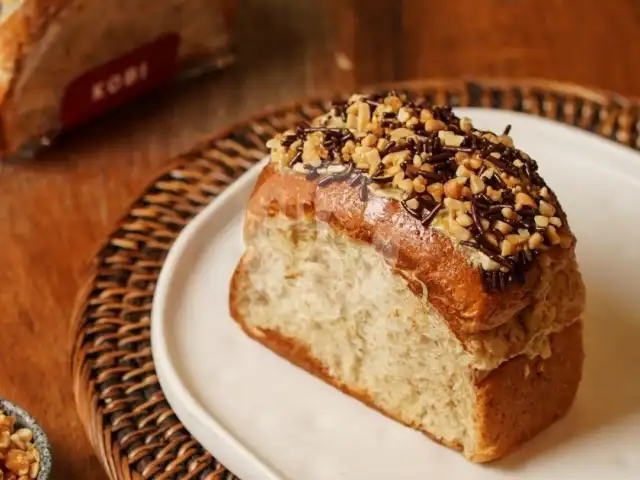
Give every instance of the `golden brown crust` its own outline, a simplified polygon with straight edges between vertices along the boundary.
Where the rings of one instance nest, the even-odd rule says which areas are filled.
[[[581,322],[575,322],[564,330],[550,337],[552,356],[545,360],[539,357],[531,359],[523,355],[514,358],[500,366],[477,384],[477,424],[479,442],[477,452],[471,460],[478,462],[486,462],[500,458],[522,443],[531,438],[566,414],[572,404],[581,379],[583,361],[582,326]]]
[[[527,273],[525,285],[510,285],[505,291],[489,292],[483,286],[480,269],[472,265],[463,252],[456,248],[446,236],[432,229],[425,229],[394,200],[372,195],[364,203],[360,198],[357,190],[344,183],[335,183],[319,189],[316,181],[307,179],[301,175],[276,170],[271,164],[262,171],[248,205],[248,214],[255,220],[282,214],[292,219],[305,217],[326,222],[335,230],[353,239],[374,245],[385,257],[393,268],[412,273],[413,278],[426,286],[431,304],[445,319],[452,330],[457,334],[471,333],[490,329],[506,322],[527,305],[540,277],[540,268],[536,266]],[[553,261],[560,261],[573,251],[556,246],[548,251]],[[409,281],[412,291],[419,295],[423,290]]]
[[[476,421],[478,444],[476,451],[469,458],[472,462],[482,463],[497,460],[565,415],[573,401],[582,375],[583,351],[581,322],[576,322],[560,332],[550,336],[552,355],[546,359],[538,357],[531,359],[524,355],[517,356],[504,363],[481,379],[476,381]],[[378,406],[367,393],[349,387],[330,375],[322,363],[313,356],[308,346],[296,339],[288,337],[275,330],[260,330],[260,336],[248,327],[238,308],[237,295],[241,287],[242,259],[231,280],[230,301],[231,316],[247,335],[288,361],[388,417],[401,423],[405,422]],[[432,439],[451,448],[461,451],[462,445],[444,441],[425,430],[419,430]],[[417,425],[407,425],[417,429]]]

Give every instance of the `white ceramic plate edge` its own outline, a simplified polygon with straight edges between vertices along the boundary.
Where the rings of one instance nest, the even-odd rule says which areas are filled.
[[[171,364],[167,338],[165,336],[166,328],[151,328],[152,352],[160,385],[169,403],[180,421],[185,425],[190,425],[190,432],[198,438],[211,438],[211,445],[206,446],[215,453],[215,458],[244,480],[262,479],[277,480],[284,478],[241,443],[219,422],[212,416],[208,414],[202,405],[188,392],[175,369]],[[265,158],[246,172],[198,214],[181,232],[167,255],[157,283],[151,315],[151,325],[157,325],[167,320],[165,315],[167,295],[172,283],[172,276],[184,253],[186,247],[210,217],[226,205],[228,200],[241,193],[254,181],[269,159]],[[188,417],[194,417],[194,421],[189,421]],[[200,427],[194,428],[198,423]]]

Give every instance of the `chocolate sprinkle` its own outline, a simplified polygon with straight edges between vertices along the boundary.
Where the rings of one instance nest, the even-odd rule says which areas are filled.
[[[290,145],[294,143],[297,138],[296,135],[288,135],[281,141],[281,145],[285,147],[289,147]]]
[[[438,203],[435,207],[433,207],[431,211],[421,220],[422,225],[425,227],[429,226],[437,214],[441,209],[444,205],[442,203]]]
[[[385,154],[393,153],[405,150],[407,150],[407,145],[399,145],[395,144],[395,142],[390,142],[389,146],[385,149]]]
[[[360,201],[365,202],[368,200],[368,187],[367,182],[363,182],[360,187],[359,192]]]
[[[366,182],[366,176],[362,174],[356,174],[358,175],[354,176],[350,183],[350,186],[358,186],[363,182],[367,183]]]
[[[536,209],[532,207],[527,205],[523,205],[519,211],[517,213],[522,216],[529,216],[527,217],[539,215]]]
[[[501,176],[494,172],[492,179],[494,179],[496,183],[498,188],[506,188],[507,186],[505,182],[502,178]]]
[[[294,166],[297,163],[302,160],[302,150],[298,150],[297,152],[290,162],[289,165],[290,168]]]
[[[498,278],[499,282],[500,290],[505,290],[506,286],[506,281],[505,276],[506,278],[505,272],[500,272],[502,271],[498,272]]]
[[[318,170],[309,170],[306,174],[306,179],[311,181],[316,179],[319,178],[320,174],[316,171]]]
[[[353,169],[353,164],[349,164],[349,166],[346,171],[326,176],[318,182],[318,187],[325,187],[333,183],[342,181],[346,180],[351,176],[351,172]]]
[[[386,146],[380,153],[380,156],[383,157],[390,153],[391,149],[395,147],[396,146],[396,142],[394,141],[390,141]]]
[[[426,161],[431,164],[438,163],[447,163],[449,159],[455,155],[455,151],[445,151],[432,156],[428,158],[427,159]]]
[[[414,210],[407,206],[406,200],[402,200],[401,203],[401,204],[410,215],[419,220],[421,220],[422,217],[421,217],[420,213],[415,210]]]
[[[496,229],[493,229],[491,232],[497,239],[500,243],[505,238],[504,234],[500,231]]]
[[[482,227],[481,221],[476,204],[476,202],[472,200],[471,208],[470,211],[473,222],[477,233],[482,233],[484,230],[483,225]]]
[[[512,264],[507,260],[505,258],[490,250],[485,246],[477,242],[467,241],[460,241],[461,245],[467,246],[476,249],[480,251],[492,260],[502,266],[506,268],[512,268]]]
[[[372,183],[381,184],[388,183],[392,181],[394,177],[392,176],[387,176],[385,177],[372,177],[371,180]]]

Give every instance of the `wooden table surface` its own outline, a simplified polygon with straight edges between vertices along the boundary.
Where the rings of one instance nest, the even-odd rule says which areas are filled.
[[[76,132],[37,161],[0,165],[0,219],[4,226],[0,239],[0,369],[0,395],[17,401],[37,417],[48,432],[54,448],[55,479],[105,479],[75,411],[70,374],[70,317],[75,295],[84,278],[86,264],[118,218],[169,158],[185,150],[206,134],[262,108],[311,94],[354,88],[363,84],[423,77],[495,76],[512,77],[542,77],[613,90],[623,94],[640,96],[640,3],[635,0],[603,2],[596,0],[484,0],[478,3],[465,0],[347,0],[238,0],[238,63],[230,70],[181,86],[172,88],[136,104],[129,111],[116,113]]]

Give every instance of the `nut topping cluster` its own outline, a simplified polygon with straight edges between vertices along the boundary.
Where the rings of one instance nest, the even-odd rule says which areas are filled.
[[[1,410],[0,413],[0,480],[29,480],[37,478],[40,468],[40,456],[38,451],[33,442],[33,433],[30,429],[24,428],[15,429],[15,417],[5,415]]]
[[[541,251],[557,244],[569,248],[574,241],[565,224],[566,219],[554,195],[537,172],[537,163],[526,154],[513,147],[509,125],[501,135],[473,128],[470,119],[456,117],[450,107],[434,106],[392,92],[380,95],[353,95],[347,102],[336,102],[329,113],[314,120],[313,125],[304,124],[277,136],[267,143],[273,164],[305,175],[322,187],[338,182],[346,182],[358,190],[361,201],[367,201],[370,194],[397,199],[410,215],[419,220],[425,228],[430,227],[446,232],[459,246],[479,251],[485,286],[490,290],[503,290],[511,282],[524,282],[525,274]]]

